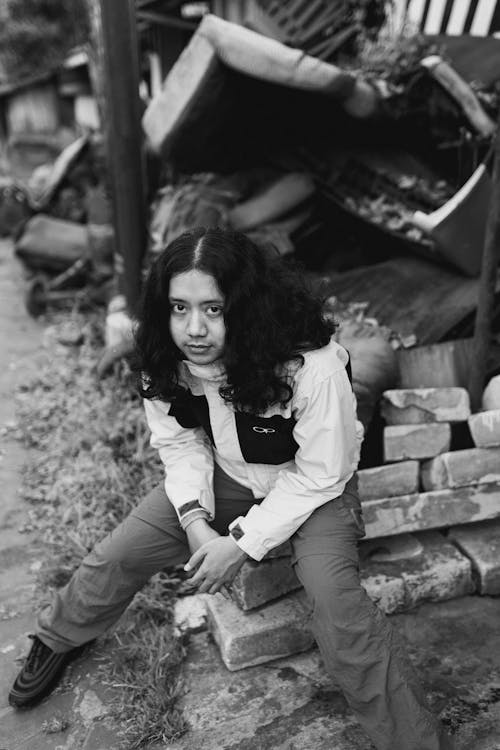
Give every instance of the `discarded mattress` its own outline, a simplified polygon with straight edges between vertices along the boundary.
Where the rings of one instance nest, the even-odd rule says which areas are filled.
[[[284,88],[337,101],[341,110],[351,116],[361,119],[374,115],[378,108],[378,95],[375,88],[358,77],[248,29],[209,14],[204,17],[197,30],[166,78],[162,91],[151,101],[143,117],[143,128],[153,149],[167,157],[184,149],[201,154],[212,136],[211,143],[221,136],[221,130],[246,124],[241,121],[235,123],[235,111],[241,108],[247,95],[245,81],[259,82],[277,88]],[[249,123],[242,135],[249,137],[253,123]],[[253,111],[256,119],[266,113]]]

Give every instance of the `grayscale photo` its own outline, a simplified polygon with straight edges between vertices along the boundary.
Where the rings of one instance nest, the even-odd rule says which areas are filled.
[[[500,750],[500,0],[0,0],[0,750]]]

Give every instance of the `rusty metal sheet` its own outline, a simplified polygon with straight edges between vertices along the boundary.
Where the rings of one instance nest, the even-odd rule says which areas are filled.
[[[389,327],[404,336],[415,333],[419,344],[437,343],[476,308],[479,285],[479,280],[465,277],[438,265],[417,258],[399,257],[385,262],[340,273],[327,275],[315,274],[313,284],[323,294],[336,296],[343,302],[369,302],[368,316],[376,318],[380,323]]]

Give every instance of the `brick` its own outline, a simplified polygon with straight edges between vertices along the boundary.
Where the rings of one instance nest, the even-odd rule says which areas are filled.
[[[406,608],[412,608],[424,601],[441,601],[467,595],[474,591],[471,563],[466,556],[462,555],[454,545],[447,543],[443,536],[437,532],[429,532],[417,535],[424,548],[424,553],[422,557],[407,561],[402,569],[401,573],[406,589]]]
[[[409,460],[387,465],[375,467],[358,471],[358,483],[359,495],[362,500],[367,500],[402,495],[419,491],[419,463],[415,460]]]
[[[235,604],[220,597],[211,597],[207,602],[209,626],[215,640],[219,647],[222,659],[229,670],[233,671],[263,663],[307,650],[314,644],[314,639],[308,626],[309,612],[304,593],[298,592],[252,612],[244,612]]]
[[[385,462],[401,461],[407,459],[424,459],[433,457],[449,450],[451,442],[451,429],[448,423],[433,423],[431,424],[388,426],[384,428],[384,458]]]
[[[281,557],[257,562],[248,561],[244,564],[235,578],[231,588],[233,597],[240,608],[246,611],[253,609],[301,587],[294,571],[289,557]]]
[[[475,484],[500,481],[500,448],[474,448],[444,453],[422,464],[421,477],[424,490],[437,490],[471,485]]]
[[[381,414],[388,425],[402,425],[438,422],[459,422],[467,420],[470,413],[470,401],[468,393],[465,388],[451,387],[431,388],[397,389],[385,391],[382,398],[381,407]]]
[[[486,411],[491,410],[496,410],[500,409],[500,375],[496,375],[490,380],[485,389],[482,396],[482,410]]]
[[[361,582],[371,599],[387,614],[408,610],[425,601],[440,601],[466,595],[474,590],[470,561],[437,532],[432,531],[411,535],[403,535],[403,541],[396,537],[376,540],[386,552],[382,560],[370,555],[361,559]],[[372,551],[377,552],[377,544]],[[407,556],[403,554],[406,546]],[[391,560],[391,551],[395,551]]]
[[[448,539],[456,544],[461,551],[471,560],[473,575],[476,581],[479,594],[500,595],[500,520],[493,520],[465,526],[459,526],[450,529]]]
[[[495,409],[474,414],[469,417],[468,422],[470,431],[474,442],[477,447],[489,447],[500,446],[500,409]]]
[[[492,483],[412,494],[363,502],[362,506],[366,532],[366,539],[389,536],[406,532],[412,532],[486,520],[500,517],[500,483]]]

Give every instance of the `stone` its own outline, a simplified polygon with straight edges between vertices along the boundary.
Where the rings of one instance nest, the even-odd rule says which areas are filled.
[[[500,520],[492,520],[465,526],[452,527],[449,531],[448,538],[471,560],[473,575],[477,584],[477,589],[480,594],[495,596],[500,594]]]
[[[500,375],[497,375],[491,378],[484,391],[482,397],[482,409],[485,411],[496,410],[500,409]]]
[[[387,614],[408,610],[425,601],[440,601],[466,595],[474,590],[470,561],[464,556],[438,532],[431,531],[413,535],[405,534],[402,538],[396,537],[377,540],[368,556],[365,549],[360,561],[361,583],[372,600]],[[378,546],[383,550],[383,556],[377,559]]]
[[[434,423],[430,424],[385,426],[384,431],[384,461],[388,463],[410,459],[422,459],[431,458],[450,449],[451,439],[451,429],[449,423]]]
[[[443,536],[437,532],[428,532],[417,536],[424,546],[424,553],[421,558],[405,561],[401,571],[401,575],[405,585],[406,594],[405,609],[410,609],[425,601],[440,601],[468,595],[473,592],[475,588],[472,577],[472,569],[470,560],[451,544],[447,543]]]
[[[409,460],[375,467],[358,471],[358,489],[361,500],[367,500],[402,495],[417,492],[419,488],[419,463],[415,460]]]
[[[477,413],[472,415],[468,419],[469,428],[474,442],[476,446],[484,448],[489,447],[500,446],[500,409],[496,409]]]
[[[385,537],[360,542],[360,561],[368,560],[375,563],[394,562],[420,556],[423,552],[423,548],[421,543],[415,534],[407,533],[404,533],[393,536]]]
[[[491,519],[500,517],[500,483],[493,482],[485,484],[475,485],[458,488],[425,492],[368,501],[362,503],[366,535],[366,539],[370,539],[415,531],[433,529]]]
[[[253,609],[301,587],[300,583],[292,567],[290,557],[277,557],[259,562],[249,561],[245,562],[232,583],[231,591],[235,601],[241,609],[246,610]]]
[[[500,482],[500,447],[498,448],[476,448],[453,451],[444,453],[428,461],[422,462],[421,476],[423,490],[438,490],[491,482]]]
[[[207,625],[207,608],[206,601],[210,594],[194,594],[184,597],[180,597],[175,601],[174,610],[174,621],[176,629],[180,633],[193,633],[206,629]]]
[[[301,591],[287,596],[260,609],[245,613],[234,603],[218,597],[210,597],[207,602],[207,607],[210,630],[220,650],[221,656],[227,668],[232,671],[259,664],[307,650],[314,644],[314,638],[308,626],[309,611],[304,592]]]
[[[470,413],[470,402],[469,395],[466,389],[457,387],[396,389],[384,391],[381,406],[381,414],[388,425],[402,425],[438,422],[459,422],[467,420]]]

